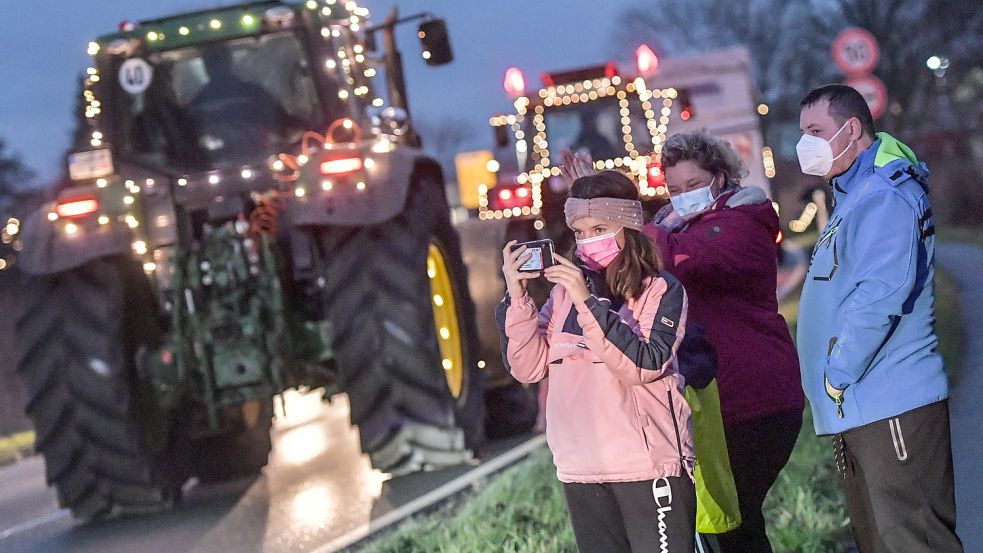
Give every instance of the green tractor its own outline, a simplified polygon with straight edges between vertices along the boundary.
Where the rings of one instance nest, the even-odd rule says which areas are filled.
[[[68,156],[72,185],[24,222],[21,268],[25,274],[17,317],[19,363],[49,483],[56,487],[60,504],[86,521],[160,510],[172,505],[188,477],[216,480],[257,473],[268,461],[274,397],[292,387],[346,393],[363,450],[377,469],[396,475],[466,462],[485,440],[484,361],[479,360],[476,322],[459,237],[452,224],[440,165],[423,154],[408,115],[401,60],[392,35],[397,24],[418,19],[423,58],[432,66],[452,59],[445,22],[425,14],[368,26],[368,11],[352,1],[312,0],[299,4],[268,0],[131,24],[88,45],[94,61],[82,83],[88,145]],[[385,94],[373,83],[377,68],[385,71]]]

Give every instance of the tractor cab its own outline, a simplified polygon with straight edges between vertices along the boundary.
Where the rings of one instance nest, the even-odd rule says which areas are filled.
[[[69,173],[74,185],[64,190],[46,217],[55,231],[74,240],[132,236],[133,250],[165,289],[175,246],[200,239],[204,227],[248,217],[254,231],[271,230],[267,222],[286,209],[295,224],[371,224],[389,219],[402,209],[419,144],[409,120],[400,54],[392,37],[395,25],[418,19],[422,58],[430,65],[446,64],[453,58],[444,21],[425,13],[398,19],[394,10],[383,23],[370,27],[367,10],[353,1],[312,0],[302,3],[264,1],[121,24],[117,32],[98,37],[87,48],[94,61],[83,81],[84,116],[88,126],[84,140],[68,158]]]

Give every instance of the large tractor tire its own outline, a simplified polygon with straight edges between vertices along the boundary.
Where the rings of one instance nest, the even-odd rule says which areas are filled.
[[[186,468],[173,445],[172,423],[138,376],[138,358],[154,348],[160,337],[155,299],[140,266],[130,258],[105,258],[57,275],[25,277],[22,282],[16,324],[19,354],[18,371],[25,384],[28,397],[27,411],[36,429],[36,448],[45,458],[47,483],[56,486],[59,503],[81,519],[90,520],[166,510],[179,497],[181,485],[187,476]]]
[[[477,332],[458,235],[451,225],[444,189],[440,177],[414,173],[404,212],[388,222],[365,227],[323,229],[318,236],[324,266],[326,318],[330,321],[332,350],[339,372],[339,383],[350,399],[351,421],[359,428],[361,447],[376,468],[396,475],[458,464],[469,460],[484,440],[483,382],[477,359]]]
[[[528,385],[519,382],[510,375],[506,374],[499,377],[486,392],[486,434],[492,439],[508,438],[528,433],[534,429],[539,415],[538,384]],[[546,230],[536,230],[532,220],[513,220],[508,223],[505,232],[504,243],[514,240],[520,243],[548,238]],[[526,281],[527,292],[538,306],[542,306],[549,297],[552,286],[543,278]],[[498,275],[503,293],[507,289],[504,277],[500,271]],[[500,254],[498,261],[502,262]]]
[[[192,447],[194,452],[192,473],[203,482],[215,482],[241,478],[257,474],[267,465],[272,446],[271,432],[273,408],[271,400],[253,400],[229,409],[226,418],[227,424],[222,434],[205,437],[195,440]]]

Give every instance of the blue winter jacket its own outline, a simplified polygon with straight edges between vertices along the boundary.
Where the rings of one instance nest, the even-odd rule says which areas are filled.
[[[797,333],[803,387],[812,407],[817,435],[838,433],[948,398],[948,385],[934,328],[934,226],[928,198],[927,168],[916,160],[912,150],[887,133],[877,133],[877,140],[857,158],[849,170],[831,181],[836,206],[815,247],[801,297]],[[844,390],[841,405],[826,393],[824,378],[836,389]]]

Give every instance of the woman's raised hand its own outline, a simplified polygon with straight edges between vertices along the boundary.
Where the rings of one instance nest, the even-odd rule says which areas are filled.
[[[564,183],[566,189],[569,189],[577,178],[596,174],[596,170],[594,169],[592,157],[589,153],[575,153],[568,149],[564,149],[561,153],[562,163],[560,167],[560,176]]]

